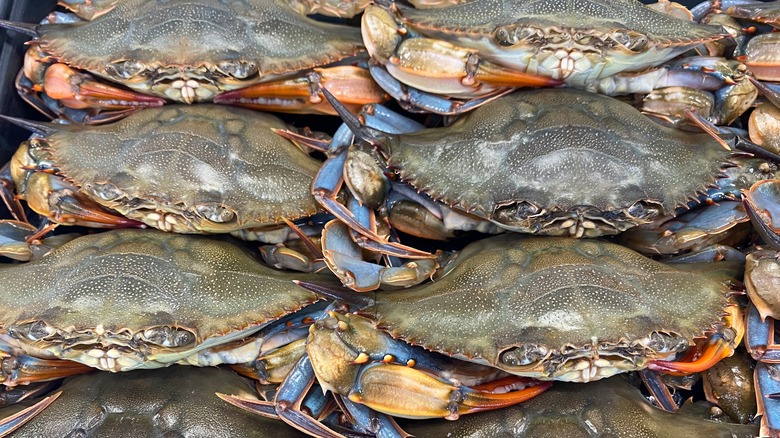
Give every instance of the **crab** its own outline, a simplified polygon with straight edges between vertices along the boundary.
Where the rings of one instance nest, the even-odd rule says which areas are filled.
[[[4,351],[27,355],[45,362],[60,359],[112,372],[165,367],[174,363],[204,366],[253,363],[261,356],[287,345],[305,335],[307,327],[324,307],[317,296],[293,285],[292,278],[326,279],[314,274],[291,274],[268,268],[234,244],[206,237],[127,229],[80,237],[53,251],[39,260],[22,265],[4,266],[0,269],[1,283],[16,292],[4,293],[0,309],[0,337]],[[4,363],[3,373],[22,380],[10,362]],[[54,378],[60,367],[55,364],[47,378]],[[23,290],[13,289],[20,284],[25,284]]]
[[[160,106],[168,100],[185,103],[217,101],[271,111],[333,113],[318,91],[321,85],[340,90],[339,94],[359,108],[362,104],[385,101],[384,93],[373,82],[365,69],[355,65],[365,54],[357,28],[314,21],[297,13],[284,0],[247,0],[217,3],[203,0],[177,0],[162,3],[150,0],[126,0],[115,3],[109,11],[89,22],[33,25],[3,22],[2,26],[20,30],[33,37],[17,82],[21,95],[45,114],[52,116],[60,112],[59,106],[89,111],[85,121],[92,123],[111,120],[142,107]],[[130,88],[134,92],[99,81],[95,77]]]
[[[455,418],[472,405],[470,398],[476,395],[462,377],[447,373],[435,378],[420,373],[442,369],[440,365],[430,365],[426,350],[497,369],[514,375],[536,379],[587,382],[642,368],[683,375],[704,370],[731,354],[742,338],[742,317],[732,297],[731,277],[738,273],[739,265],[727,262],[693,265],[683,268],[652,261],[624,247],[600,241],[565,238],[530,238],[506,233],[470,244],[445,266],[437,281],[390,293],[378,294],[373,298],[303,281],[297,283],[306,288],[359,309],[357,315],[333,313],[311,326],[307,350],[313,373],[322,387],[389,414],[410,417],[434,415],[425,410],[436,406],[435,412]],[[438,395],[422,402],[419,393]],[[388,396],[385,391],[405,396]],[[423,390],[428,387],[440,388],[435,391]],[[688,358],[675,363],[677,356]]]
[[[201,435],[215,437],[239,436],[252,437],[300,437],[299,433],[280,422],[249,414],[226,404],[215,395],[216,391],[226,392],[248,398],[258,398],[257,392],[248,382],[229,370],[220,368],[197,368],[176,366],[165,369],[122,374],[96,373],[70,378],[58,389],[57,396],[45,409],[36,409],[37,415],[26,413],[18,419],[26,422],[13,434],[18,437],[34,437],[60,435],[101,436],[127,436],[144,437]],[[25,405],[19,405],[0,410],[0,418],[9,418]]]
[[[397,185],[387,181],[383,174],[392,170],[415,190],[426,194],[411,200],[434,212],[440,205],[460,213],[464,220],[455,222],[455,227],[471,226],[475,217],[506,230],[537,234],[588,237],[617,234],[637,225],[677,214],[680,207],[686,208],[720,178],[725,168],[735,166],[733,151],[724,149],[725,140],[663,127],[651,121],[629,105],[607,97],[572,89],[519,91],[467,114],[448,127],[398,134],[421,129],[414,125],[383,132],[372,128],[387,126],[386,111],[378,106],[371,107],[378,116],[364,111],[365,127],[335,101],[342,117],[362,142],[356,148],[340,142],[338,135],[330,145],[329,156],[313,184],[313,195],[325,208],[380,250],[392,251],[398,246],[377,235],[356,208],[393,208],[384,202],[389,188]],[[334,198],[343,179],[361,206],[346,208]],[[415,233],[425,234],[424,221],[417,221]],[[391,119],[389,125],[404,125]],[[363,147],[367,142],[376,152]],[[418,256],[407,252],[401,257]]]
[[[375,321],[375,325],[395,338],[461,359],[499,368],[513,374],[545,380],[582,381],[596,380],[622,372],[647,368],[678,373],[697,372],[730,355],[740,340],[743,329],[738,307],[731,298],[732,263],[693,265],[666,265],[651,260],[622,246],[600,241],[565,238],[535,238],[506,233],[470,244],[447,265],[437,281],[374,297],[300,282],[303,286],[330,297],[357,304]],[[695,345],[699,350],[695,362],[666,362]]]
[[[335,17],[349,18],[361,12],[367,5],[369,1],[363,0],[326,0],[322,1],[314,0],[290,0],[288,5],[303,15],[320,14]],[[127,0],[59,0],[58,4],[70,10],[80,18],[86,20],[91,20],[99,17],[110,11],[120,3]]]
[[[400,426],[412,435],[439,438],[458,436],[511,436],[515,438],[528,438],[542,436],[558,436],[599,437],[606,434],[616,436],[651,436],[659,438],[675,438],[683,436],[701,436],[725,438],[751,438],[757,436],[757,426],[732,424],[711,420],[707,412],[689,412],[685,414],[671,414],[651,406],[640,391],[619,377],[615,377],[585,385],[569,383],[557,384],[546,392],[522,404],[501,410],[463,417],[457,422],[434,420],[419,421],[399,420]]]
[[[743,191],[748,190],[757,182],[779,178],[778,165],[771,160],[755,158],[736,158],[740,166],[730,168],[725,171],[725,176],[717,181],[717,187],[707,191],[706,199],[699,205],[690,204],[691,210],[673,218],[669,217],[662,218],[652,223],[640,225],[621,234],[620,241],[633,249],[646,254],[673,254],[690,251],[697,252],[709,245],[726,241],[727,245],[738,246],[750,231],[749,218],[741,200]]]
[[[728,36],[721,27],[694,24],[650,9],[633,0],[554,0],[493,0],[467,3],[430,10],[416,10],[394,2],[368,7],[363,16],[362,32],[364,42],[371,56],[381,66],[372,66],[371,71],[378,84],[395,98],[415,107],[446,114],[470,110],[509,87],[532,86],[547,86],[562,82],[569,86],[612,94],[649,91],[667,80],[663,70],[644,72],[698,45]],[[465,104],[451,102],[436,95],[476,100]],[[532,77],[550,78],[546,84]]]
[[[274,116],[244,109],[213,105],[177,106],[149,109],[109,125],[85,127],[14,121],[45,134],[22,144],[7,169],[6,180],[13,180],[20,196],[35,211],[56,223],[80,224],[105,221],[110,225],[132,225],[141,223],[168,231],[187,233],[237,233],[244,239],[258,239],[271,243],[283,243],[291,232],[287,225],[298,218],[306,218],[322,210],[310,194],[310,185],[320,163],[294,144],[271,131],[286,130],[287,126]]]

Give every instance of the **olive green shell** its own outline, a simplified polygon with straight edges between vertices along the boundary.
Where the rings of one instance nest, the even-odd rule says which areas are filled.
[[[455,34],[466,27],[473,33],[491,35],[498,26],[564,27],[580,29],[584,32],[608,34],[615,31],[631,30],[648,36],[650,45],[682,45],[713,38],[724,31],[716,26],[700,25],[651,10],[635,0],[484,0],[476,2],[466,2],[458,5],[432,10],[423,10],[400,6],[405,21],[410,25],[425,32],[450,32]]]
[[[68,64],[114,80],[121,77],[106,75],[106,65],[128,61],[141,63],[154,73],[156,69],[179,68],[195,71],[201,69],[216,74],[224,73],[215,68],[224,62],[253,64],[259,71],[259,76],[278,75],[325,65],[356,55],[364,50],[358,29],[349,27],[319,22],[300,15],[290,8],[289,3],[281,0],[243,0],[221,1],[199,0],[126,0],[119,3],[113,10],[94,20],[82,23],[42,25],[38,28],[39,36],[37,42],[45,52]]]
[[[0,330],[33,347],[45,347],[51,343],[67,351],[75,338],[84,344],[72,353],[79,354],[88,345],[109,341],[108,346],[123,343],[146,354],[155,348],[168,351],[189,350],[213,338],[261,326],[317,301],[315,295],[295,285],[292,280],[298,278],[316,278],[307,274],[296,275],[267,268],[235,244],[211,238],[165,233],[155,230],[118,230],[77,238],[39,260],[21,265],[3,266],[0,275]],[[168,327],[193,333],[194,341],[180,347],[144,344],[143,334],[146,329]],[[48,330],[49,336],[41,335]]]
[[[741,425],[709,420],[709,412],[669,413],[650,405],[641,393],[620,377],[614,377],[609,379],[586,384],[570,383],[557,383],[543,393],[523,403],[503,409],[463,416],[457,421],[435,420],[413,421],[398,419],[402,428],[415,436],[434,438],[537,438],[541,437],[560,438],[646,437],[665,438],[691,437],[730,438],[750,438],[758,435],[758,427],[754,425]]]
[[[391,335],[427,349],[496,366],[503,351],[524,346],[542,347],[549,352],[555,352],[548,360],[564,361],[585,348],[593,354],[598,350],[617,350],[620,355],[633,349],[636,343],[654,333],[663,333],[678,337],[687,345],[720,322],[730,291],[728,274],[715,269],[683,269],[651,260],[625,247],[603,241],[548,237],[525,238],[520,235],[507,234],[481,240],[466,247],[435,281],[408,289],[375,295],[373,305],[365,309],[381,329],[388,331]],[[650,356],[639,360],[651,358],[653,353],[641,349],[636,353]]]
[[[546,89],[518,92],[474,110],[447,127],[388,137],[386,148],[388,166],[395,169],[402,178],[436,199],[518,231],[556,234],[556,230],[544,230],[547,220],[574,211],[591,211],[615,233],[648,219],[640,217],[630,208],[639,202],[657,206],[661,215],[669,215],[716,180],[730,154],[706,134],[697,134],[663,127],[651,121],[631,106],[612,98],[570,89]],[[539,211],[512,222],[525,203],[535,206]]]
[[[200,368],[175,366],[166,369],[117,374],[100,372],[70,378],[58,389],[63,392],[54,402],[12,435],[16,437],[72,436],[85,437],[132,437],[137,438],[198,436],[218,438],[239,437],[299,437],[304,435],[279,420],[272,420],[246,411],[226,403],[214,394],[218,392],[254,399],[258,398],[252,384],[228,369],[216,368]],[[0,419],[12,414],[24,406],[17,405],[0,410]]]
[[[274,133],[272,129],[287,129],[286,125],[274,116],[250,110],[205,104],[192,106],[176,105],[144,110],[109,125],[61,129],[45,139],[46,149],[62,175],[79,187],[98,202],[131,218],[159,228],[158,219],[148,216],[155,211],[176,216],[176,232],[225,232],[280,223],[283,218],[294,219],[311,215],[321,210],[311,194],[311,183],[321,164],[292,143]],[[219,211],[231,211],[234,216],[223,222],[211,221],[198,210],[203,206]]]

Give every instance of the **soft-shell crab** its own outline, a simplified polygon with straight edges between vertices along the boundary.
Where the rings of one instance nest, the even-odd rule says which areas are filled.
[[[418,191],[462,214],[487,220],[504,229],[528,233],[585,237],[616,234],[634,226],[674,214],[715,184],[725,168],[737,165],[731,159],[734,153],[723,148],[724,144],[707,134],[697,134],[663,127],[651,121],[629,105],[608,97],[571,89],[519,91],[467,114],[448,127],[420,130],[376,107],[377,116],[365,115],[366,127],[336,102],[342,117],[358,136],[378,153],[333,142],[326,162],[312,185],[315,198],[351,228],[372,241],[390,247],[360,219],[363,215],[350,205],[351,212],[334,199],[343,178],[357,200],[371,208],[385,205],[389,185],[383,173],[391,170]],[[415,233],[426,233],[419,221]]]
[[[496,437],[513,438],[557,437],[600,438],[606,436],[644,436],[660,438],[672,438],[700,436],[724,438],[751,438],[757,436],[757,426],[732,424],[710,420],[706,412],[672,414],[650,406],[644,396],[634,387],[619,377],[591,383],[586,386],[571,383],[557,384],[549,390],[523,404],[502,410],[467,416],[456,422],[447,422],[439,420],[415,421],[398,421],[405,430],[413,435],[434,438],[492,438]]]
[[[564,238],[529,238],[509,234],[481,240],[469,245],[447,266],[437,281],[399,291],[368,296],[301,283],[306,287],[329,296],[361,304],[364,312],[393,337],[462,359],[497,367],[511,373],[535,378],[574,381],[597,380],[617,373],[646,368],[679,372],[696,372],[729,355],[740,341],[743,328],[737,305],[731,299],[731,276],[737,273],[731,263],[692,266],[661,264],[621,246],[601,241]],[[693,364],[665,362],[698,343],[694,340],[706,337]]]
[[[305,277],[312,282],[321,277],[310,274],[291,274],[268,268],[234,244],[206,237],[165,233],[155,230],[116,230],[75,239],[38,260],[23,265],[3,266],[0,270],[0,283],[8,290],[0,295],[0,338],[3,352],[31,355],[40,362],[7,361],[3,363],[3,382],[8,385],[30,381],[17,368],[47,365],[53,359],[63,359],[114,372],[143,368],[157,368],[179,363],[203,366],[251,363],[279,342],[276,335],[288,340],[287,330],[302,325],[302,335],[312,320],[307,313],[321,311],[317,296],[294,285],[292,279]],[[47,378],[55,377],[59,367],[54,363]]]
[[[68,108],[110,110],[91,121],[107,120],[140,107],[158,106],[169,100],[186,103],[210,101],[223,92],[218,100],[268,110],[333,113],[319,92],[321,84],[344,92],[340,95],[359,106],[366,103],[384,101],[384,96],[365,69],[353,65],[364,52],[358,29],[315,21],[299,14],[284,0],[240,0],[228,2],[215,2],[203,0],[123,0],[103,15],[91,21],[76,23],[29,25],[6,23],[2,25],[21,30],[34,37],[18,80],[19,92],[40,110],[51,115],[47,100],[51,97]],[[133,92],[97,81],[93,76],[129,87]]]
[[[32,418],[28,415],[21,416],[29,421],[13,434],[17,437],[69,436],[89,437],[112,436],[154,437],[167,436],[206,436],[214,438],[245,437],[301,437],[294,429],[286,427],[280,422],[250,414],[225,403],[214,394],[218,391],[238,395],[248,398],[257,397],[256,392],[246,380],[227,369],[178,367],[161,370],[117,374],[101,373],[72,377],[59,388],[61,395],[43,411]],[[0,410],[0,418],[9,417],[19,411],[21,405]]]
[[[272,115],[244,109],[212,105],[183,106],[177,105],[143,111],[112,124],[88,127],[18,122],[47,135],[33,138],[20,147],[9,166],[7,179],[13,179],[18,193],[37,212],[57,223],[84,223],[105,222],[122,226],[143,223],[168,231],[187,233],[217,233],[240,232],[243,238],[257,238],[274,243],[283,242],[288,234],[284,222],[313,215],[321,210],[310,193],[310,184],[320,164],[300,148],[272,132],[286,129],[287,125]],[[131,221],[106,212],[105,208],[128,217]],[[276,231],[281,231],[282,238],[274,237]]]
[[[666,71],[635,73],[660,64],[700,44],[728,36],[719,26],[699,25],[651,10],[634,0],[491,0],[470,2],[444,8],[417,10],[394,2],[386,6],[371,6],[365,10],[362,28],[364,42],[372,58],[386,68],[372,67],[372,73],[379,84],[395,98],[426,109],[445,113],[460,112],[473,106],[469,104],[462,108],[418,91],[465,98],[485,97],[507,88],[527,85],[544,85],[526,81],[526,75],[537,75],[572,86],[610,93],[647,92],[665,81]],[[622,72],[632,72],[618,78]]]

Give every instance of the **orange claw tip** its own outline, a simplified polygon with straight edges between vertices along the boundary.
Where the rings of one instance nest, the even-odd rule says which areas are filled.
[[[105,109],[121,109],[143,107],[158,107],[167,103],[164,99],[118,88],[98,82],[87,75],[78,72],[64,64],[58,63],[50,66],[46,71],[44,81],[44,87],[48,96],[54,99],[75,100],[87,106],[93,106]]]
[[[665,361],[657,360],[649,362],[647,368],[656,371],[677,376],[687,375],[700,372],[709,369],[722,359],[730,356],[733,352],[726,341],[720,340],[707,346],[698,359],[691,362],[685,362]]]
[[[513,391],[502,393],[495,393],[484,391],[476,391],[467,393],[462,405],[458,410],[458,414],[463,414],[472,413],[503,408],[524,402],[542,393],[552,386],[552,382],[548,381],[543,381],[533,386],[529,386],[521,390]]]

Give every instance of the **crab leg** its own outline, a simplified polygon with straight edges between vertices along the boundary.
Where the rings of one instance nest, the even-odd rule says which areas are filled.
[[[304,398],[315,381],[314,371],[308,356],[304,356],[299,361],[279,388],[275,400],[275,406],[276,412],[281,419],[293,427],[305,433],[315,436],[327,438],[343,438],[343,436],[332,430],[301,409]]]
[[[679,408],[673,398],[668,388],[661,380],[657,372],[645,369],[639,371],[640,376],[645,386],[656,401],[658,407],[668,412],[676,412]]]
[[[312,184],[312,193],[316,200],[328,211],[351,228],[367,238],[380,243],[381,250],[390,255],[406,258],[433,258],[431,254],[393,242],[389,242],[359,220],[356,215],[336,199],[336,195],[339,191],[343,183],[343,171],[351,138],[350,128],[343,124],[334,135],[328,153],[329,157],[320,169]],[[334,99],[327,90],[323,89],[325,95],[336,109],[345,111],[351,115],[343,106]]]
[[[337,275],[344,285],[358,292],[364,292],[377,289],[382,285],[400,286],[407,287],[418,284],[432,276],[439,264],[433,259],[424,259],[410,262],[401,267],[388,267],[363,261],[360,248],[351,238],[348,227],[340,222],[335,220],[328,223],[323,231],[323,249],[325,261],[330,269]]]
[[[384,92],[376,84],[366,69],[354,66],[336,66],[327,68],[317,68],[307,74],[294,78],[260,83],[244,88],[221,93],[214,98],[214,102],[241,106],[266,111],[318,113],[332,115],[337,114],[330,104],[326,102],[320,88],[326,87],[340,99],[352,111],[358,111],[365,104],[383,102],[387,99]]]
[[[765,362],[780,363],[780,346],[775,341],[775,319],[770,317],[763,319],[755,305],[751,304],[749,307],[746,319],[746,347],[748,351],[754,359]]]
[[[52,403],[61,395],[62,391],[58,392],[45,398],[33,405],[9,417],[0,420],[0,437],[4,437],[7,436],[25,424],[46,408]]]
[[[4,351],[0,351],[0,358],[2,358],[2,384],[7,386],[24,385],[29,383],[56,380],[64,377],[91,372],[95,368],[73,361],[52,359],[54,360],[41,359],[26,355],[10,355]]]
[[[0,170],[0,196],[9,211],[16,220],[23,222],[28,222],[22,206],[18,198],[13,191],[14,184],[10,168],[11,162],[4,165]]]
[[[764,97],[777,107],[780,107],[780,84],[765,83],[756,79],[752,77],[748,76],[748,80],[752,82],[755,86],[759,92]]]

